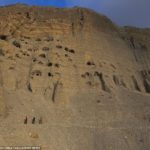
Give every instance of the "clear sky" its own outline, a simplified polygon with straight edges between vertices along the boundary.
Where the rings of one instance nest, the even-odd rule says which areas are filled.
[[[149,27],[150,29],[150,0],[0,0],[0,5],[5,5],[17,3],[25,3],[31,5],[36,5],[49,6],[47,5],[58,7],[68,7],[79,6],[91,8],[103,14],[104,14],[110,18],[116,23],[120,25],[128,25],[140,27]]]

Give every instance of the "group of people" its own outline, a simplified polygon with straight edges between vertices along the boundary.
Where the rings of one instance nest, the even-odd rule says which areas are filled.
[[[42,117],[40,117],[39,119],[38,117],[37,123],[42,124],[43,122],[42,121]],[[36,122],[36,117],[33,117],[31,121],[32,124],[35,124]],[[26,116],[24,120],[24,124],[28,124],[28,117]]]

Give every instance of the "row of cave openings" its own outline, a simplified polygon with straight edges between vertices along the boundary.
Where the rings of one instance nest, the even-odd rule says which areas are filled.
[[[69,55],[68,53],[75,54],[75,50],[73,49],[67,48],[69,47],[64,47],[61,45],[56,45],[56,48],[59,49],[64,49],[66,52],[65,57],[69,59],[67,60],[71,62],[72,60]],[[34,51],[36,51],[30,48],[28,48],[27,51],[20,50],[20,51],[23,56],[27,56],[27,57],[31,56],[30,53],[30,52]],[[39,54],[39,57],[44,58],[46,58],[46,53],[44,53],[50,50],[50,48],[45,46],[45,47],[42,48],[43,53]],[[15,40],[15,41],[12,42],[13,45],[18,48],[22,48],[22,47],[21,43]],[[59,68],[60,66],[61,65],[57,63],[55,64],[51,63],[53,62],[48,62],[47,66],[50,67],[54,65],[55,67]],[[3,35],[1,35],[0,38],[2,40],[7,40],[7,36]],[[0,56],[5,56],[5,54],[3,50],[1,48],[0,50]],[[53,37],[49,37],[44,40],[48,41],[53,41],[54,39]],[[21,59],[21,56],[18,52],[17,54],[16,52],[15,57]],[[38,60],[35,58],[33,58],[33,62],[35,62]],[[35,40],[37,41],[41,41],[41,39],[39,38],[37,39]],[[39,64],[43,64],[43,62],[41,61],[38,62]],[[13,57],[11,56],[9,56],[9,59],[13,59]],[[55,54],[59,57],[61,56],[57,53]],[[25,37],[28,39],[29,39],[29,37]]]
[[[32,80],[34,76],[41,77],[42,76],[42,72],[39,70],[34,70],[31,74],[31,76]],[[51,77],[55,76],[50,72],[49,72],[46,74],[50,77]]]
[[[111,91],[104,78],[104,74],[100,72],[96,71],[93,73],[86,72],[80,76],[85,79],[89,79],[88,83],[87,81],[86,83],[90,86],[92,86],[92,82],[89,80],[94,77],[98,77],[99,81],[100,81],[101,89],[106,92],[110,93]],[[150,93],[150,71],[142,71],[140,72],[144,88],[145,88],[145,92],[148,93]],[[113,75],[113,78],[112,78],[115,85],[117,86],[121,86],[125,88],[127,88],[127,86],[124,81],[124,80],[120,78],[116,75]],[[131,76],[132,82],[133,80],[134,89],[139,92],[143,92],[142,91],[135,76]]]
[[[140,75],[142,79],[143,85],[146,93],[150,93],[150,71],[145,70],[141,70],[143,71],[140,71]],[[94,76],[97,76],[99,78],[101,85],[103,91],[110,92],[110,88],[107,85],[104,79],[104,77],[103,73],[100,73],[96,71],[94,74]],[[116,86],[122,86],[126,88],[127,88],[127,86],[124,81],[124,80],[119,78],[117,75],[113,75],[113,80]],[[131,78],[133,82],[134,88],[135,90],[140,92],[142,91],[135,76],[132,75]],[[92,74],[88,72],[85,73],[80,76],[83,78],[89,77],[89,80],[92,76]],[[95,63],[93,61],[89,61],[85,64],[88,66],[95,66]],[[88,85],[92,85],[92,82],[90,81],[87,82]],[[112,69],[116,69],[116,68],[112,63],[111,66],[114,68]]]
[[[69,47],[64,47],[61,45],[56,45],[56,48],[59,49],[64,49],[66,53],[65,56],[66,57],[70,59],[67,59],[70,61],[72,61],[72,59],[68,57],[70,56],[69,55],[68,53],[75,54],[75,50],[73,49],[67,48]],[[43,47],[42,50],[44,53],[39,54],[39,57],[44,58],[46,58],[46,56],[45,52],[49,51],[51,49],[48,47]],[[13,41],[13,45],[18,48],[21,48],[21,44],[19,42],[15,41]],[[30,56],[30,54],[26,52],[21,51],[24,56]],[[53,40],[52,36],[49,40],[49,38],[46,40],[51,41]],[[29,52],[33,51],[33,50],[29,48],[28,50]],[[16,54],[16,57],[20,58],[19,54]],[[57,53],[55,54],[59,57],[61,56]],[[36,39],[39,41],[40,41],[40,39]]]

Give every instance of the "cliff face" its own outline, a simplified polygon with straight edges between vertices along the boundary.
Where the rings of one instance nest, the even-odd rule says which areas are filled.
[[[26,34],[32,36],[38,36],[38,34],[42,35],[51,34],[59,35],[64,34],[70,34],[70,33],[74,34],[83,31],[91,32],[99,30],[107,31],[108,30],[114,31],[115,27],[111,22],[111,21],[104,16],[99,15],[94,12],[87,9],[77,7],[72,9],[64,9],[43,7],[28,7],[24,5],[14,5],[16,6],[12,6],[1,8],[0,13],[1,11],[0,19],[2,20],[1,25],[1,27],[3,27],[2,33],[10,35],[10,34],[15,36],[25,36]]]
[[[132,27],[127,27],[121,28],[114,24],[106,17],[90,10],[78,7],[67,9],[62,9],[47,7],[31,7],[24,5],[13,5],[15,6],[0,7],[0,107],[1,122],[0,129],[0,143],[3,145],[41,145],[43,149],[64,149],[81,150],[79,149],[97,150],[101,149],[106,150],[114,150],[118,149],[123,150],[130,149],[143,150],[148,150],[150,142],[150,133],[149,129],[150,119],[150,57],[150,29],[140,29]],[[35,125],[31,121],[35,115],[36,119]],[[24,124],[24,119],[27,115],[27,125]],[[42,124],[37,120],[42,118]]]

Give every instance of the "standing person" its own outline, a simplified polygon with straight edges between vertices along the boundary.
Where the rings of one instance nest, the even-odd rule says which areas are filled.
[[[35,117],[33,117],[32,122],[32,124],[35,124]]]
[[[24,120],[24,124],[27,124],[28,120],[27,115]]]

